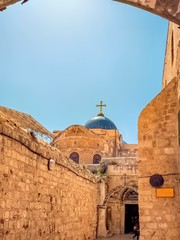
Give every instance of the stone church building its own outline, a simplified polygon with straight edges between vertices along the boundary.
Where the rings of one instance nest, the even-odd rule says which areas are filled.
[[[96,173],[101,166],[103,170],[102,174],[107,176],[105,184],[99,184],[101,189],[99,197],[99,207],[103,206],[101,210],[106,212],[100,216],[98,230],[99,228],[99,235],[103,236],[107,236],[107,234],[120,234],[132,232],[134,224],[138,222],[138,195],[137,178],[138,164],[137,166],[138,153],[137,144],[128,144],[124,141],[115,124],[111,120],[104,116],[102,109],[103,105],[101,100],[100,105],[96,105],[101,108],[98,115],[92,118],[85,123],[84,126],[78,125],[73,125],[62,131],[54,131],[54,137],[51,144],[60,150],[63,155],[75,162],[81,165],[83,165],[93,173]]]

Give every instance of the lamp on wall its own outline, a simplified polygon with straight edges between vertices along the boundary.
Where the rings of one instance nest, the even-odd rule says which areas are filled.
[[[48,164],[48,170],[53,171],[55,168],[55,160],[51,159],[49,159]]]

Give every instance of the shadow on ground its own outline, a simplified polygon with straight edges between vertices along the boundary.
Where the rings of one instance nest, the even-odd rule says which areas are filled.
[[[125,234],[123,235],[113,235],[112,237],[104,238],[97,238],[97,240],[132,240],[132,238],[133,234]]]

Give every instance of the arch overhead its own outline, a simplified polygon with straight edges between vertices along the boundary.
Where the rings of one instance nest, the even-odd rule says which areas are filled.
[[[21,0],[1,0],[0,3],[0,11],[1,11],[5,10],[7,6],[11,5],[20,1],[23,1]]]
[[[123,186],[124,185],[120,185],[112,189],[106,196],[103,202],[103,206],[107,206],[106,205],[110,197],[115,193],[120,192],[120,195],[123,196],[124,192],[128,189],[134,191],[138,194],[138,189],[136,185],[129,185],[130,184]]]
[[[179,25],[180,25],[180,0],[113,0],[119,2],[120,2],[134,6],[145,10],[152,13],[160,16]]]

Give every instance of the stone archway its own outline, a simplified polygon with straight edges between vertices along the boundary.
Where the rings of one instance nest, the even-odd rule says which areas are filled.
[[[109,232],[115,234],[122,234],[131,232],[135,223],[135,221],[137,222],[139,217],[138,210],[138,192],[137,185],[133,184],[134,185],[128,184],[126,185],[117,187],[109,194],[108,195],[106,203],[106,227]]]
[[[129,184],[125,185],[121,185],[117,186],[114,188],[108,193],[107,194],[104,199],[103,204],[98,206],[98,236],[101,237],[106,237],[108,233],[112,233],[119,234],[125,233],[125,204],[133,204],[133,202],[128,200],[126,197],[128,192],[135,192],[138,194],[137,182],[136,184],[133,182],[129,182]],[[113,227],[112,225],[112,221],[114,225]],[[136,204],[138,204],[137,202],[136,200]]]
[[[179,25],[180,25],[180,0],[164,0],[166,1],[160,0],[114,0],[116,1],[131,5],[142,9],[152,13],[158,15],[162,17]]]
[[[160,16],[179,25],[180,25],[180,0],[165,0],[167,1],[159,0],[113,0],[115,1],[131,5],[145,10],[152,13]],[[0,10],[3,11],[8,6],[21,1],[23,3],[27,1],[19,0],[2,0],[0,3]]]
[[[130,183],[126,185],[119,185],[111,190],[106,196],[103,202],[103,205],[106,206],[108,199],[114,194],[118,192],[120,192],[121,196],[123,196],[124,191],[127,189],[131,189],[137,192],[138,194],[138,190],[137,185],[134,184],[134,182],[132,182],[133,184]]]
[[[1,11],[5,10],[7,6],[11,5],[20,1],[21,0],[3,0],[1,1],[0,2],[0,11]]]

